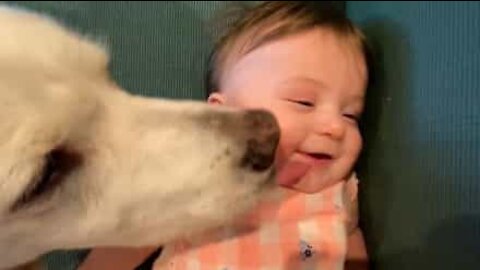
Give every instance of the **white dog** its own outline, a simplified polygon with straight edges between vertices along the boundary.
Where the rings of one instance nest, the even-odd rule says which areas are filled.
[[[107,72],[108,56],[99,46],[64,28],[52,20],[40,15],[3,7],[0,11],[0,269],[10,268],[32,260],[51,250],[103,246],[125,246],[158,245],[225,224],[250,207],[273,182],[272,162],[279,136],[277,123],[271,114],[258,110],[240,111],[210,106],[199,102],[150,99],[132,95],[122,90],[110,80]]]

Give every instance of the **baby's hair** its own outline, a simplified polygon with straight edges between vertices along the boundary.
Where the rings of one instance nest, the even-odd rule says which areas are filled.
[[[364,35],[346,16],[344,11],[333,1],[266,1],[260,4],[252,6],[244,5],[236,21],[231,24],[215,44],[209,59],[208,64],[205,84],[207,96],[221,88],[222,71],[240,57],[266,43],[291,35],[316,28],[327,28],[350,41],[362,51],[367,59],[368,52]]]

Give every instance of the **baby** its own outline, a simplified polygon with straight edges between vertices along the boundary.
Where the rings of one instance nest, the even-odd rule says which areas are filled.
[[[353,169],[362,147],[362,141],[358,123],[363,110],[367,81],[366,49],[363,35],[343,14],[327,3],[270,1],[256,6],[245,13],[231,28],[217,44],[212,55],[207,83],[208,99],[209,104],[242,108],[261,108],[269,110],[277,117],[281,131],[280,145],[276,157],[278,191],[263,200],[261,204],[237,224],[211,233],[204,237],[167,246],[155,264],[155,269],[329,269],[344,269],[346,261],[353,259],[367,261],[362,235],[357,225],[357,182]]]
[[[213,53],[207,83],[208,103],[241,108],[261,108],[270,110],[277,117],[281,131],[280,145],[276,157],[276,166],[279,171],[276,183],[283,188],[262,203],[242,224],[208,236],[207,239],[216,241],[204,245],[192,240],[166,249],[164,254],[170,269],[221,269],[343,269],[348,251],[365,257],[362,238],[356,222],[356,179],[352,170],[361,149],[362,141],[358,125],[363,108],[367,82],[367,72],[364,39],[360,31],[330,4],[297,2],[272,1],[261,4],[246,13],[218,43]],[[246,227],[254,230],[245,232]]]

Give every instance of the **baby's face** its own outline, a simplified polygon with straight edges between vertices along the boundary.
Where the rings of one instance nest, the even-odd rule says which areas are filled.
[[[361,149],[362,143],[357,121],[363,109],[367,72],[362,52],[349,42],[326,29],[315,29],[265,44],[243,56],[225,70],[220,82],[221,88],[219,92],[211,95],[208,102],[243,108],[262,108],[270,110],[277,117],[281,131],[280,145],[276,157],[276,165],[279,171],[277,181],[280,185],[308,193],[317,192],[346,178],[351,171]]]

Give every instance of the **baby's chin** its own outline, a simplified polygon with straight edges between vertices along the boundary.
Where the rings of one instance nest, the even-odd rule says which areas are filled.
[[[322,191],[342,181],[342,177],[332,177],[328,172],[316,170],[314,168],[309,170],[301,177],[293,181],[289,184],[283,184],[277,182],[280,186],[303,193],[310,194],[317,193]]]

